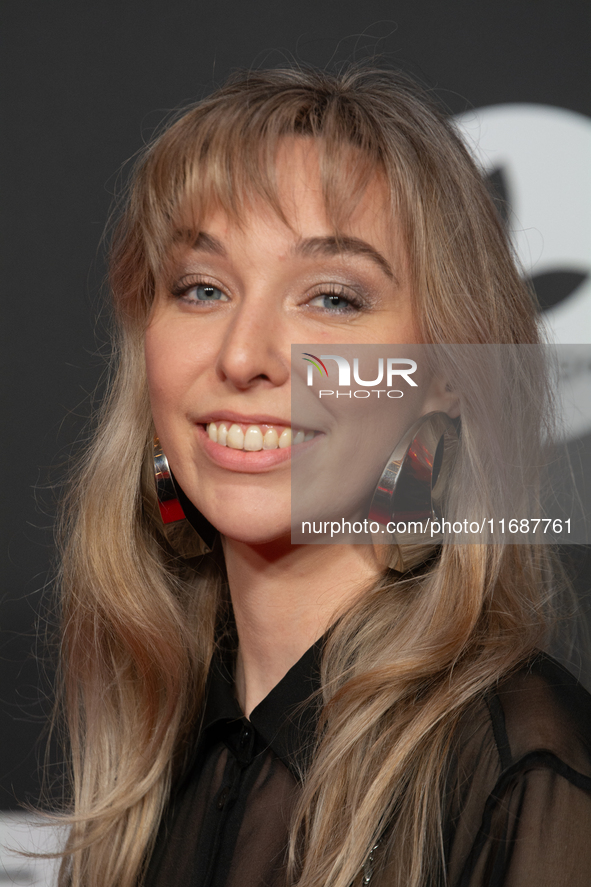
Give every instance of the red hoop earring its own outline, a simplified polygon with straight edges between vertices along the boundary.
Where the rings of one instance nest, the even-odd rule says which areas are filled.
[[[188,499],[174,478],[158,437],[153,438],[153,456],[154,476],[160,516],[162,520],[164,534],[172,548],[184,557],[194,557],[212,552],[216,533],[215,529]]]
[[[442,412],[434,412],[420,418],[400,440],[389,458],[376,487],[369,510],[369,520],[380,524],[379,533],[373,534],[375,543],[441,542],[443,533],[431,533],[431,521],[440,525],[451,473],[459,440],[455,425],[448,415]],[[408,532],[408,523],[421,524],[422,532]]]

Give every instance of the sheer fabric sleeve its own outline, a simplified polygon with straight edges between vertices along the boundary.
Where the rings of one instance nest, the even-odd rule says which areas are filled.
[[[581,775],[569,770],[563,762],[549,754],[533,753],[530,759],[521,761],[516,772],[506,772],[484,806],[482,822],[462,870],[453,883],[458,887],[589,887],[591,883],[591,791],[581,786]]]
[[[549,657],[542,655],[504,683],[471,717],[465,719],[463,735],[458,745],[447,852],[448,887],[591,887],[591,698],[569,673]]]
[[[443,812],[443,862],[430,874],[429,887],[591,887],[591,696],[553,659],[542,654],[466,710],[454,735]],[[390,887],[400,884],[396,874],[396,848],[393,841],[388,843],[378,876],[372,880],[371,887]]]

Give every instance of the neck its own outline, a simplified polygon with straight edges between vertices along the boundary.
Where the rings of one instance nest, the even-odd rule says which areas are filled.
[[[272,545],[253,546],[225,538],[224,553],[239,642],[236,677],[238,700],[247,717],[315,641],[324,634],[340,613],[376,579],[380,571],[372,546],[360,545],[296,545],[276,543]]]

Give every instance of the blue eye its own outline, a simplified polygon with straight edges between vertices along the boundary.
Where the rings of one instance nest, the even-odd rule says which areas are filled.
[[[323,302],[323,307],[330,309],[341,309],[350,307],[349,301],[341,296],[335,295],[325,295],[322,300]]]
[[[217,301],[227,301],[227,296],[218,288],[209,284],[199,284],[186,291],[186,296],[189,301],[214,302]]]
[[[346,297],[336,293],[326,293],[321,295],[316,296],[310,301],[310,305],[320,308],[332,313],[344,313],[358,310],[359,306],[354,301],[351,297]]]

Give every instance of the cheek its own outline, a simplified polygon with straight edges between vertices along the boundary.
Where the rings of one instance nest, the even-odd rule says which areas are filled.
[[[148,388],[153,418],[159,433],[162,425],[167,423],[177,410],[181,409],[185,393],[190,384],[192,373],[190,364],[187,360],[185,350],[181,347],[177,337],[163,324],[153,324],[147,330],[145,340],[145,357]]]
[[[146,332],[144,345],[147,381],[152,415],[157,434],[171,452],[194,431],[193,420],[196,411],[211,388],[215,378],[215,337],[210,336],[208,341],[204,341],[204,336],[183,318],[177,318],[164,315],[151,323]]]
[[[161,405],[165,403],[170,393],[170,385],[167,377],[171,366],[167,358],[167,350],[160,334],[151,326],[146,333],[144,348],[147,380],[150,400],[153,414],[158,412]]]
[[[381,333],[382,341],[389,344],[419,344],[421,340],[419,329],[412,308],[410,294],[408,293],[401,298],[400,303],[392,314],[384,319],[381,328]]]

